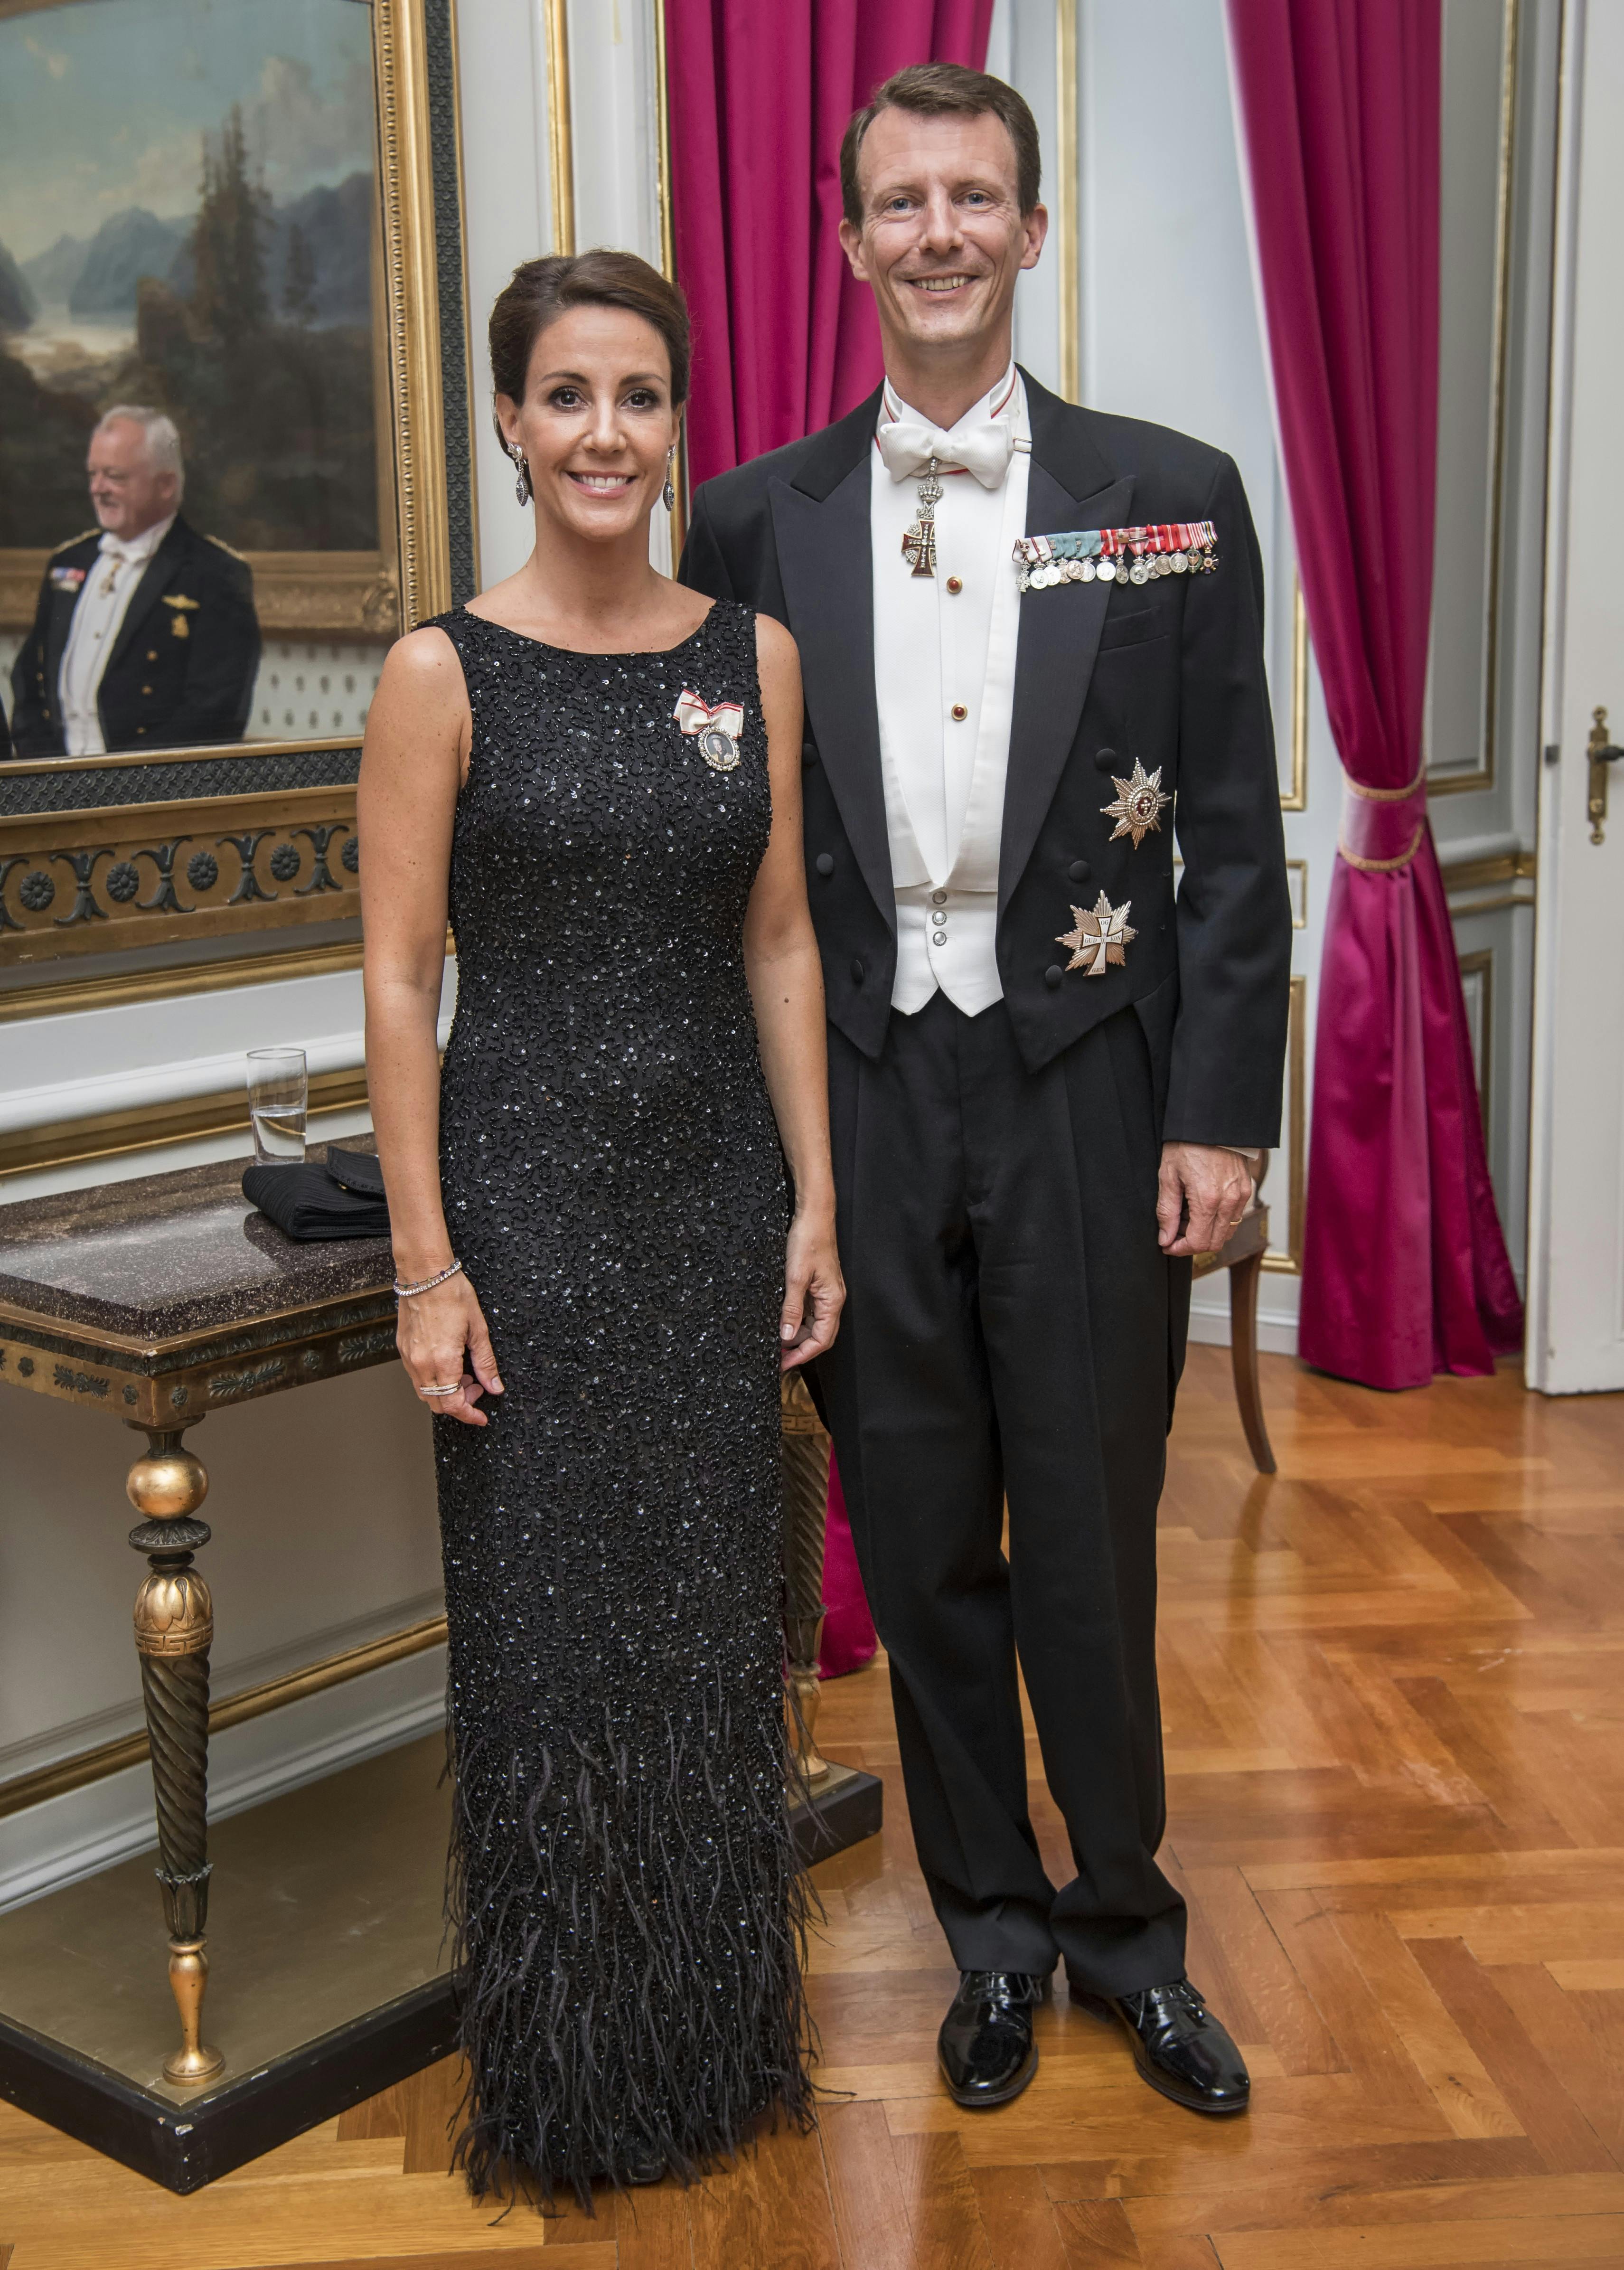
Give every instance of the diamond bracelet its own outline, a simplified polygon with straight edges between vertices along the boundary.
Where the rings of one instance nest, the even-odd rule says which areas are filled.
[[[392,1289],[398,1299],[405,1299],[422,1294],[441,1285],[462,1272],[463,1264],[455,1257],[450,1265],[442,1271],[419,1282],[409,1284],[396,1280]]]

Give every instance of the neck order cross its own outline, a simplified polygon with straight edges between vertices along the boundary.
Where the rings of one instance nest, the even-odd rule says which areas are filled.
[[[901,541],[901,551],[915,577],[934,578],[936,571],[935,508],[944,493],[937,471],[937,460],[933,456],[924,474],[918,480],[916,517]]]

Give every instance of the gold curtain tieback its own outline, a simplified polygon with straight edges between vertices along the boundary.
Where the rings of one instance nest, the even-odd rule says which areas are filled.
[[[1417,826],[1407,848],[1396,857],[1386,858],[1371,858],[1351,852],[1339,832],[1338,849],[1339,856],[1353,867],[1364,872],[1391,872],[1406,866],[1413,858],[1420,847],[1426,826],[1424,818]]]
[[[1362,872],[1392,873],[1408,865],[1417,853],[1426,829],[1425,760],[1413,780],[1405,788],[1383,790],[1365,786],[1344,774],[1345,793],[1338,835],[1338,853],[1352,866]]]

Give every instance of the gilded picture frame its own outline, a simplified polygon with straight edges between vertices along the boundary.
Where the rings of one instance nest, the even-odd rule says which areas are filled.
[[[0,967],[104,956],[132,946],[174,946],[311,924],[345,924],[359,913],[353,815],[359,730],[131,753],[19,758],[0,765]],[[380,532],[388,541],[374,556],[271,554],[255,594],[271,634],[405,630],[473,593],[476,545],[469,428],[468,361],[453,0],[351,0],[368,11],[375,102],[379,385],[388,414],[381,422]],[[0,0],[0,18],[41,13],[39,0]]]

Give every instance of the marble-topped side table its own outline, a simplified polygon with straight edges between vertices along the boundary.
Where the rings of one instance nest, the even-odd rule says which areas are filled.
[[[194,1558],[211,1532],[197,1514],[209,1487],[204,1465],[182,1437],[211,1413],[308,1383],[396,1359],[392,1256],[387,1237],[297,1244],[252,1207],[241,1192],[241,1159],[0,1207],[0,1381],[122,1419],[148,1439],[128,1474],[128,1495],[142,1517],[128,1540],[149,1562],[133,1619],[154,1786],[171,1983],[182,2038],[162,2068],[171,2086],[204,2084],[220,2073],[225,2060],[202,2037],[209,1873],[206,1806],[211,1601]]]
[[[85,2046],[83,2005],[109,1970],[86,1960],[85,1892],[51,1895],[71,1913],[36,1920],[29,1946],[75,1947],[72,2040],[39,2031],[49,1996],[0,2017],[0,2095],[177,2191],[188,2192],[445,2053],[455,2036],[455,1984],[440,1937],[441,1905],[377,1828],[368,1846],[350,1799],[341,1835],[319,1790],[276,1801],[303,1821],[271,1861],[251,1814],[224,1823],[217,1842],[237,1894],[276,1904],[276,1873],[304,1837],[347,1845],[357,1881],[299,1895],[303,1930],[343,1932],[365,1905],[374,1959],[380,1916],[391,1915],[365,1991],[331,1997],[330,1948],[271,1950],[253,2011],[244,2012],[245,1978],[232,1977],[242,2038],[230,2041],[234,2069],[202,2036],[210,1861],[206,1810],[211,1600],[194,1559],[211,1533],[197,1514],[209,1487],[204,1465],[183,1438],[212,1412],[397,1358],[392,1253],[387,1238],[295,1243],[241,1197],[240,1159],[0,1208],[0,1381],[115,1417],[146,1435],[126,1486],[141,1519],[129,1537],[150,1569],[138,1591],[134,1621],[155,1795],[161,1887],[181,2040],[154,2083],[145,2047],[130,2066],[130,2029],[90,2028],[101,2048]],[[801,1762],[788,1797],[797,1851],[808,1865],[879,1831],[884,1795],[877,1777],[818,1754],[813,1736],[827,1446],[798,1375],[785,1391],[786,1579],[791,1735]],[[419,1841],[433,1806],[437,1766],[422,1790],[415,1749],[400,1767],[357,1767]],[[327,1978],[327,2001],[300,1981]]]

